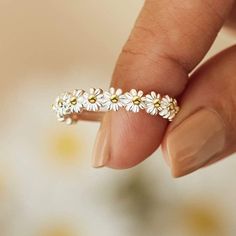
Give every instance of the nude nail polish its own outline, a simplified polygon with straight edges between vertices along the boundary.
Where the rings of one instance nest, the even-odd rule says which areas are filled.
[[[104,166],[108,160],[109,158],[109,154],[110,142],[109,144],[110,138],[110,127],[109,129],[110,123],[109,118],[109,114],[108,114],[104,116],[104,117],[98,132],[94,146],[93,151],[92,166],[95,168],[99,168]]]
[[[224,123],[222,119],[217,112],[209,109],[201,109],[193,114],[185,120],[170,133],[167,139],[167,152],[169,157],[169,161],[172,171],[173,175],[176,177],[184,175],[194,171],[202,167],[213,158],[221,151],[223,150],[225,141],[225,127]]]

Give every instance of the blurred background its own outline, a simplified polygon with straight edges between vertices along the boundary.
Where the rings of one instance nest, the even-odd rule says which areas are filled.
[[[236,235],[236,190],[235,186],[236,172],[236,163],[235,156],[202,170],[180,179],[173,179],[159,151],[143,163],[133,169],[118,171],[106,169],[93,169],[90,165],[91,154],[98,124],[83,122],[71,127],[57,122],[50,106],[56,96],[62,92],[76,88],[102,87],[107,88],[117,56],[130,31],[136,17],[143,3],[143,0],[98,0],[73,0],[69,1],[55,0],[43,0],[39,1],[29,0],[0,0],[0,84],[1,88],[0,157],[0,236],[145,236],[227,236]],[[207,57],[236,42],[235,35],[223,29]]]

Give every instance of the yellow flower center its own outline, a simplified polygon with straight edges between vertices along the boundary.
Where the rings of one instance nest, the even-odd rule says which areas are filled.
[[[61,98],[58,102],[58,105],[61,109],[63,106],[63,100]]]
[[[77,103],[77,99],[74,95],[70,100],[70,102],[72,105],[76,105]]]
[[[93,104],[96,103],[97,99],[94,95],[90,95],[88,101]]]
[[[133,102],[133,104],[138,105],[141,103],[141,98],[138,96],[134,96],[132,100]]]
[[[160,100],[159,99],[155,99],[153,102],[153,103],[156,108],[160,107]]]
[[[170,110],[174,110],[175,108],[174,104],[172,103],[170,103],[169,108]]]
[[[116,95],[112,95],[110,99],[112,103],[117,103],[118,101],[118,96]]]

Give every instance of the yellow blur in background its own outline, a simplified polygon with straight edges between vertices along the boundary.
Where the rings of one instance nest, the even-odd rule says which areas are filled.
[[[178,180],[172,179],[159,151],[139,166],[129,170],[118,171],[106,169],[95,170],[90,167],[91,152],[98,125],[93,123],[80,123],[76,126],[69,127],[58,123],[50,109],[50,105],[59,93],[76,88],[102,87],[107,88],[117,56],[130,31],[143,2],[142,0],[99,0],[74,1],[48,0],[35,1],[31,0],[0,0],[0,83],[1,87],[0,158],[0,236],[130,236],[236,236],[236,188],[234,187],[236,160],[230,157],[220,163]],[[208,56],[212,55],[235,41],[234,36],[224,30],[219,36]]]

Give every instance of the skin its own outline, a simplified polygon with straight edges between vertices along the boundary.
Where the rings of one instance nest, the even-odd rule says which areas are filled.
[[[106,113],[103,119],[101,129],[103,133],[108,131],[112,134],[106,147],[108,157],[104,165],[112,168],[121,169],[133,167],[148,157],[162,144],[162,148],[165,159],[170,159],[167,152],[166,141],[172,130],[201,105],[206,103],[213,107],[221,114],[225,124],[226,141],[223,151],[216,156],[208,163],[197,168],[208,165],[228,156],[236,151],[236,68],[235,64],[236,58],[236,45],[228,48],[200,67],[193,75],[189,76],[206,54],[225,23],[230,27],[235,27],[236,6],[234,0],[196,0],[192,1],[186,0],[173,1],[159,0],[146,0],[129,38],[122,50],[117,62],[111,82],[111,86],[127,91],[134,88],[142,89],[146,94],[152,90],[178,98],[181,104],[181,110],[175,120],[168,125],[167,121],[159,117],[153,117],[142,113],[134,114],[123,111],[116,113]],[[172,161],[171,169],[173,176],[177,177],[187,174],[182,168]],[[218,92],[210,90],[213,83]],[[201,96],[205,92],[208,96]],[[220,103],[221,107],[214,105]],[[100,152],[97,147],[95,152]],[[227,75],[227,79],[223,78]],[[198,97],[197,101],[194,97]]]

